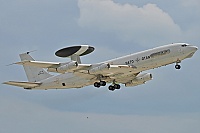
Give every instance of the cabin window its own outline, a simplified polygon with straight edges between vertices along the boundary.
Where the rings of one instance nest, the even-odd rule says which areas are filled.
[[[65,83],[62,83],[63,86],[66,86]]]

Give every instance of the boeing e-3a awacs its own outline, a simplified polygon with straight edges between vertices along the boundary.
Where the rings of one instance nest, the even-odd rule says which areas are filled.
[[[71,61],[63,63],[59,62],[53,62],[35,61],[29,54],[29,52],[20,54],[21,62],[14,63],[16,64],[23,65],[25,71],[29,82],[20,82],[14,81],[4,82],[4,84],[12,85],[25,88],[26,89],[42,89],[40,90],[52,89],[80,88],[86,86],[93,85],[98,88],[102,86],[106,86],[107,83],[110,83],[108,89],[112,91],[116,89],[120,89],[120,84],[123,84],[127,87],[140,85],[152,79],[152,74],[148,73],[142,73],[143,71],[163,66],[170,64],[175,63],[175,68],[180,70],[181,66],[180,65],[181,61],[187,58],[191,58],[198,48],[189,44],[185,43],[175,43],[158,47],[129,55],[110,60],[99,63],[93,64],[82,64],[79,57],[90,53],[94,51],[94,47],[86,45],[74,46],[65,48],[58,50],[55,54],[60,57],[71,57]],[[47,72],[61,73],[54,76]]]

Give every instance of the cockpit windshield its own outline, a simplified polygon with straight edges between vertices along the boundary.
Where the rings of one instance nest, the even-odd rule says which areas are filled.
[[[182,44],[184,45],[180,45],[183,47],[189,46],[186,44]]]

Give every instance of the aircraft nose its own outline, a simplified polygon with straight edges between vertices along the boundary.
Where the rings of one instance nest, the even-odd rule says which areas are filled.
[[[198,48],[197,46],[192,46],[193,51],[195,52],[199,49]]]

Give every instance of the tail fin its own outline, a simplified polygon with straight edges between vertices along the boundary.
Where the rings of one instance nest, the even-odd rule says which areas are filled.
[[[53,75],[51,75],[44,70],[44,69],[32,66],[27,66],[23,65],[25,72],[27,76],[29,82],[37,82],[50,77]],[[27,60],[31,60],[34,61],[34,60],[29,54],[29,52],[22,54],[19,55],[21,59],[21,61]]]

